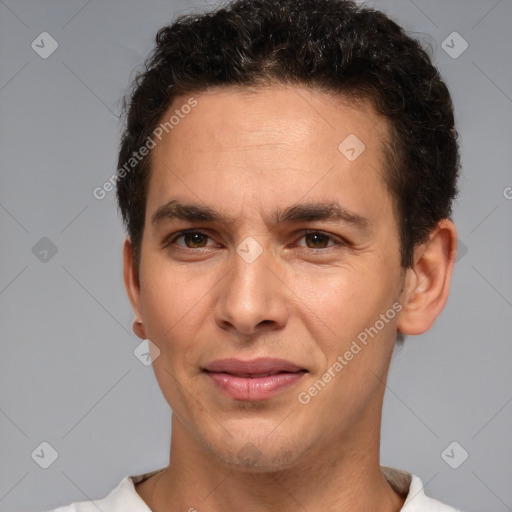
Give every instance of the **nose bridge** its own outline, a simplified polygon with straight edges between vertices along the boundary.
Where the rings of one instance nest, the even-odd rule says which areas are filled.
[[[284,285],[275,275],[272,269],[276,269],[275,257],[269,247],[264,247],[252,237],[247,237],[236,249],[230,262],[231,270],[223,281],[221,289],[214,310],[215,319],[218,325],[223,328],[233,328],[245,334],[250,334],[261,328],[279,328],[283,326],[287,319],[286,294],[283,289]]]
[[[233,280],[239,285],[233,287],[232,291],[235,292],[239,291],[242,296],[248,296],[255,299],[267,295],[269,288],[272,284],[269,276],[273,276],[271,270],[273,256],[269,248],[264,248],[253,239],[247,241],[247,239],[236,248],[236,255],[233,256]]]

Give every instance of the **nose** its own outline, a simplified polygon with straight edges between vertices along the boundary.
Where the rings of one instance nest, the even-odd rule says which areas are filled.
[[[230,330],[246,336],[254,335],[259,332],[282,329],[286,325],[289,315],[289,297],[291,292],[287,285],[285,276],[280,272],[269,250],[265,249],[255,261],[247,262],[238,253],[234,253],[231,269],[220,282],[217,288],[218,294],[213,308],[213,312],[216,324],[223,330]]]

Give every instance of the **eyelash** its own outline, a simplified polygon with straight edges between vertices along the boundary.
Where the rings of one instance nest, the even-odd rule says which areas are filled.
[[[300,247],[312,251],[324,251],[324,252],[337,246],[343,247],[350,245],[344,240],[319,230],[307,230],[301,235],[301,239],[312,234],[317,234],[327,238],[328,240],[334,242],[333,245],[322,248],[310,248],[303,246]],[[163,244],[164,248],[170,248],[171,245],[175,244],[176,240],[188,234],[201,234],[211,240],[213,239],[209,235],[199,230],[183,230],[172,235],[165,240]],[[172,249],[183,251],[190,251],[199,252],[209,247],[190,248],[185,246],[176,245]]]

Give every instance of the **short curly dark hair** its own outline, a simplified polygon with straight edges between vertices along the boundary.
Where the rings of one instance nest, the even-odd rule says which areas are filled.
[[[390,122],[390,136],[385,145],[385,179],[393,201],[399,230],[402,267],[412,266],[414,247],[425,240],[441,219],[450,217],[459,169],[459,155],[452,103],[449,92],[425,50],[398,25],[383,13],[346,0],[237,0],[209,13],[181,15],[172,25],[160,29],[156,36],[156,47],[145,63],[144,71],[137,75],[125,100],[126,126],[120,145],[117,180],[118,204],[133,247],[135,263],[139,266],[150,166],[150,156],[134,160],[133,156],[144,146],[177,95],[198,93],[210,87],[227,86],[253,86],[275,84],[312,87],[353,100],[370,100],[375,109]],[[125,164],[133,160],[133,165],[129,170]]]

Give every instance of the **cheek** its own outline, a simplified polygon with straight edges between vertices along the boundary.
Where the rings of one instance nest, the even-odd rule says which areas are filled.
[[[386,273],[385,268],[364,268],[346,267],[334,269],[333,272],[314,275],[305,273],[298,274],[294,286],[295,295],[299,298],[296,311],[301,317],[299,321],[323,354],[318,360],[320,364],[317,370],[321,372],[330,367],[338,358],[348,352],[347,357],[351,359],[343,370],[343,375],[351,375],[351,385],[355,382],[359,382],[363,372],[367,372],[369,367],[374,367],[375,373],[381,374],[380,362],[385,360],[394,341],[396,322],[396,316],[392,306],[395,299],[392,291],[398,284],[393,282],[391,268]],[[389,311],[384,323],[380,318]]]
[[[379,302],[383,301],[382,292],[382,283],[378,282],[376,275],[369,275],[368,269],[356,267],[355,265],[344,265],[329,269],[312,267],[308,270],[296,273],[292,281],[294,296],[298,298],[296,306],[306,317],[310,318],[311,326],[317,325],[316,329],[323,328],[332,336],[342,339],[352,334],[354,329],[364,324],[367,318],[379,308]]]
[[[196,341],[202,337],[202,329],[205,324],[204,317],[204,301],[208,298],[203,287],[187,278],[174,266],[172,273],[165,271],[160,262],[148,262],[147,268],[160,269],[152,273],[146,272],[141,282],[141,299],[143,319],[147,336],[159,349],[159,356],[153,363],[153,370],[160,389],[172,410],[183,411],[196,408],[196,403],[188,403],[186,387],[189,378],[197,371],[197,364],[200,359],[200,344]]]
[[[201,299],[204,294],[204,289],[193,282],[185,279],[179,269],[174,268],[172,272],[167,272],[161,262],[151,261],[146,266],[147,271],[142,273],[141,284],[141,302],[142,314],[147,336],[161,351],[164,360],[168,360],[172,354],[186,350],[185,341],[191,343],[200,323],[195,319],[201,309]],[[150,269],[159,269],[156,272]]]
[[[167,332],[190,315],[194,315],[194,308],[200,305],[201,300],[205,293],[205,288],[209,285],[203,281],[191,279],[190,272],[187,272],[178,265],[171,265],[163,253],[153,256],[147,256],[141,274],[141,302],[143,313],[146,319],[146,326],[158,332]]]

